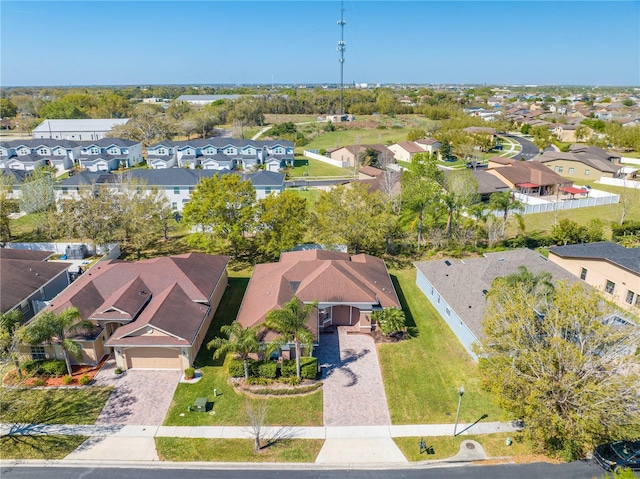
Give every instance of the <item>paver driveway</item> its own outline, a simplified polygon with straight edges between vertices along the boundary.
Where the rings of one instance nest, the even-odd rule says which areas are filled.
[[[97,385],[106,385],[116,387],[95,423],[101,425],[115,424],[130,425],[161,425],[170,404],[181,374],[179,370],[129,370],[118,376],[114,374],[115,360],[109,359],[96,377],[95,381]]]
[[[321,335],[318,357],[322,369],[324,402],[323,407],[325,426],[391,425],[374,339],[366,334],[348,334],[344,328],[338,328],[338,333]]]

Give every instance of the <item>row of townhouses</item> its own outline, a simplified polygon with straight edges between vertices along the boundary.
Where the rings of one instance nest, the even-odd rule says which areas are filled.
[[[227,138],[213,138],[179,141],[164,141],[147,147],[147,162],[151,169],[182,168],[198,168],[221,171],[241,168],[246,170],[264,166],[269,171],[278,171],[285,166],[293,166],[294,158],[294,143],[282,140],[270,141],[242,140]],[[143,161],[142,145],[134,141],[117,138],[106,138],[86,142],[48,138],[44,139],[6,141],[0,142],[0,168],[30,171],[44,165],[50,165],[61,171],[79,167],[93,172],[135,167]]]

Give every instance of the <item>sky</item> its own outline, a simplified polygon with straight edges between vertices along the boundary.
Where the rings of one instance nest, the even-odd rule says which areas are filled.
[[[34,2],[26,0],[0,0],[0,86],[131,85],[164,84],[340,84],[339,54],[335,48],[340,37],[340,1],[104,1]],[[345,84],[362,83],[592,85],[640,86],[640,0],[614,1],[400,1],[344,1]]]

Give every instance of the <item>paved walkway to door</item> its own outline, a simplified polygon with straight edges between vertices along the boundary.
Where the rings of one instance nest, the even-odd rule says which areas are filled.
[[[131,369],[118,376],[114,374],[115,360],[110,358],[96,376],[95,381],[97,385],[107,385],[115,388],[97,420],[95,425],[161,425],[169,407],[181,375],[181,371],[175,370],[155,370]]]
[[[378,361],[376,347],[372,337],[365,334],[348,334],[344,328],[338,328],[338,332],[333,334],[321,334],[318,352],[319,362],[322,368],[324,404],[324,423],[325,427],[338,426],[358,426],[391,425],[385,393]]]

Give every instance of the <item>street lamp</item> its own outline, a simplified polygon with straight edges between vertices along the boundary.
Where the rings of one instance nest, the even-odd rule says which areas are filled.
[[[454,434],[453,432],[454,437],[456,436],[458,419],[460,410],[461,402],[462,397],[465,391],[464,390],[464,386],[461,386],[459,390],[459,398],[457,410],[454,427]]]

